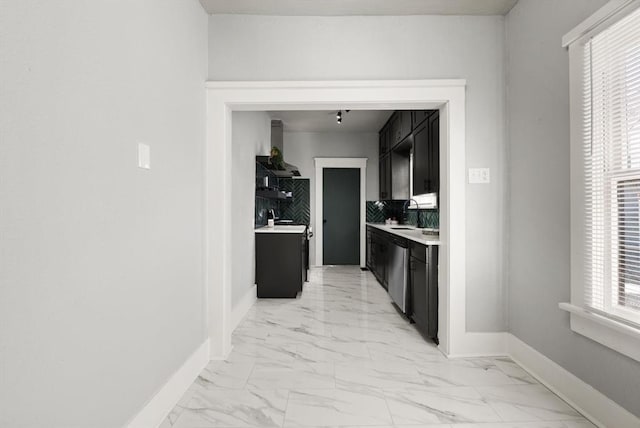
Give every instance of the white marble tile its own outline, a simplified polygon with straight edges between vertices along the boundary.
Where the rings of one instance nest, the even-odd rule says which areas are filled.
[[[395,425],[394,428],[456,428],[462,425],[455,424],[457,425],[445,424],[420,424],[418,425]],[[475,427],[475,426],[480,427],[484,426],[484,424],[480,425],[480,424],[476,425],[472,425]]]
[[[264,343],[260,344],[252,343],[240,343],[234,345],[232,350],[227,360],[233,362],[271,362],[275,363],[292,362],[297,361],[296,344],[280,344]]]
[[[226,361],[209,364],[162,424],[162,428],[282,427],[351,428],[374,426],[388,428],[595,428],[508,358],[448,359],[394,308],[388,295],[369,272],[361,272],[356,266],[314,268],[301,296],[296,299],[259,299],[232,335],[233,349]]]
[[[390,412],[396,425],[403,425],[434,423],[496,422],[502,420],[495,410],[485,402],[480,394],[472,387],[444,387],[440,388],[427,388],[420,390],[409,389],[390,391],[385,391]]]
[[[248,380],[247,385],[254,388],[265,389],[319,388],[335,388],[335,373],[333,363],[308,363],[297,362],[293,363],[255,363],[253,371]]]
[[[421,381],[424,386],[489,386],[504,385],[523,384],[522,380],[510,377],[498,369],[495,365],[485,366],[475,364],[471,361],[461,360],[450,360],[443,362],[427,362],[421,363],[416,366],[418,372],[420,376]]]
[[[199,428],[222,427],[282,427],[288,396],[288,391],[270,390],[259,390],[207,389],[201,388],[196,392],[174,424],[172,428]]]
[[[581,419],[583,420],[565,421],[563,423],[565,426],[561,428],[596,428],[596,426],[587,420],[585,419]]]
[[[361,362],[359,363],[336,363],[335,369],[336,385],[343,389],[359,390],[371,388],[386,389],[401,389],[413,386],[421,386],[419,375],[414,365],[410,363],[376,362]]]
[[[478,391],[483,397],[499,414],[504,421],[546,421],[576,419],[583,419],[580,414],[542,385],[513,385],[509,386],[489,387],[477,387]]]
[[[498,358],[494,360],[495,365],[504,373],[508,376],[515,379],[519,380],[524,383],[533,384],[538,383],[530,374],[523,369],[510,359],[505,357],[506,358]]]
[[[419,364],[425,362],[445,362],[449,361],[437,348],[434,344],[425,341],[421,338],[420,341],[413,343],[407,342],[393,346],[382,343],[367,343],[367,347],[372,360],[375,361],[387,361],[391,362]]]
[[[172,424],[168,418],[166,418],[158,428],[172,428]]]
[[[398,328],[371,328],[346,326],[344,327],[332,327],[332,334],[333,340],[340,342],[345,342],[349,343],[358,342],[368,344],[375,344],[391,346],[402,346],[413,343],[417,341],[425,341],[417,332],[410,331]]]
[[[194,382],[194,383],[185,393],[180,399],[177,404],[167,416],[164,422],[163,421],[163,426],[172,427],[175,423],[183,411],[187,404],[193,397],[196,391],[200,388],[198,384]]]
[[[466,364],[492,371],[499,371],[512,379],[514,384],[537,384],[538,382],[532,376],[510,359],[507,357],[500,357],[492,358],[489,357],[485,358],[456,359]]]
[[[326,339],[321,339],[315,342],[301,344],[296,347],[297,358],[303,361],[312,362],[341,362],[352,361],[371,360],[370,355],[366,344],[360,343],[352,343],[338,342]]]
[[[253,369],[254,363],[250,362],[218,361],[211,361],[199,376],[195,382],[207,388],[226,388],[239,389],[244,388]]]
[[[450,425],[451,428],[594,428],[596,426],[585,420],[581,420],[579,421],[549,421],[527,422],[510,422],[467,424],[458,424]],[[396,428],[418,428],[414,425],[410,426],[402,426],[396,425]],[[427,425],[424,427],[435,427],[433,426]]]
[[[381,397],[359,392],[348,391],[337,389],[328,389],[324,390],[295,390],[290,392],[285,418],[285,427],[341,426],[350,425],[389,425],[393,423],[386,405],[385,400]]]

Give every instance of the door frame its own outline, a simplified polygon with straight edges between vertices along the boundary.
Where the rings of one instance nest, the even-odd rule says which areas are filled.
[[[366,170],[368,158],[328,158],[314,157],[315,171],[315,213],[316,231],[315,235],[316,266],[320,266],[324,265],[323,254],[323,238],[324,234],[323,211],[323,173],[325,168],[347,168],[360,170],[360,268],[366,267]]]
[[[502,334],[466,332],[466,173],[466,81],[462,79],[444,79],[439,80],[364,80],[342,81],[212,81],[206,82],[206,138],[204,150],[204,178],[203,189],[205,201],[203,208],[204,237],[203,241],[204,291],[203,308],[206,318],[203,334],[209,338],[211,359],[224,359],[231,350],[231,254],[232,228],[231,179],[232,111],[322,110],[353,109],[369,110],[440,109],[440,169],[441,193],[440,197],[439,322],[440,350],[447,355],[482,355],[493,345],[501,344]],[[495,339],[489,344],[487,335]]]

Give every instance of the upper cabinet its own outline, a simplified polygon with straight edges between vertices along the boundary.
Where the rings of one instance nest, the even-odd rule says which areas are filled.
[[[389,149],[391,149],[397,144],[404,140],[411,132],[412,122],[411,111],[396,111],[390,119],[387,126],[390,130],[390,134],[389,141],[390,139]]]
[[[388,153],[390,147],[389,146],[389,134],[390,126],[386,125],[385,126],[379,133],[379,156],[383,156],[384,154]]]
[[[404,110],[394,112],[379,134],[380,154],[380,199],[384,200],[395,199],[407,199],[413,195],[439,192],[439,112],[435,110],[422,110],[412,111]],[[413,169],[409,168],[411,155],[413,160]],[[409,192],[409,181],[412,185],[412,192]]]
[[[433,110],[416,110],[418,111],[413,111],[411,112],[412,116],[412,130],[414,130],[424,122],[433,112]]]
[[[383,200],[392,199],[391,188],[391,155],[388,153],[381,156],[379,160],[379,189],[380,199]]]
[[[435,111],[414,130],[413,153],[414,164],[413,175],[413,194],[419,194],[434,193],[439,191],[439,112]]]

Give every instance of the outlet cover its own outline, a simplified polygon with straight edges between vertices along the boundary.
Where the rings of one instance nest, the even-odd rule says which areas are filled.
[[[150,169],[150,146],[142,143],[138,143],[138,167],[142,169]]]
[[[470,184],[486,184],[490,183],[490,168],[469,168],[468,174],[470,175],[468,179]]]

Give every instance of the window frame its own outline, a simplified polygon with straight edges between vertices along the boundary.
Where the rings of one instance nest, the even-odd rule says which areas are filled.
[[[585,274],[586,264],[585,252],[586,244],[586,214],[585,210],[586,188],[584,161],[583,130],[583,50],[585,44],[592,37],[608,28],[631,13],[640,8],[640,0],[613,0],[567,34],[563,39],[563,46],[568,47],[570,71],[570,176],[571,262],[571,301],[558,304],[560,308],[570,313],[570,325],[572,330],[597,342],[640,362],[640,327],[617,319],[614,312],[607,314],[587,308],[584,301],[586,288]]]
[[[614,317],[618,317],[631,323],[635,324],[634,328],[640,329],[640,311],[631,310],[623,305],[619,304],[618,299],[614,299],[610,295],[607,304],[608,312]],[[636,181],[640,182],[640,168],[633,168],[632,173],[615,174],[611,177],[610,190],[613,197],[617,197],[619,190],[620,182]],[[620,248],[616,245],[616,251],[618,254],[612,261],[612,272],[617,272],[617,275],[620,275],[621,264],[620,261]],[[620,227],[618,222],[618,227],[615,228],[615,237],[613,240],[620,242]],[[607,291],[612,294],[613,284]],[[616,214],[619,221],[619,210],[616,210]],[[618,281],[615,287],[619,289],[620,285]],[[640,197],[637,202],[640,204]],[[618,208],[619,203],[615,204]],[[619,298],[620,294],[615,297]]]

